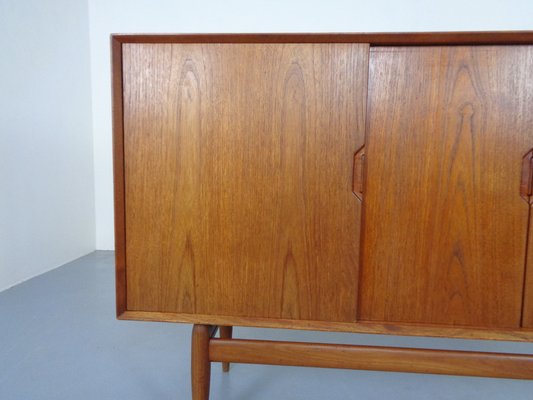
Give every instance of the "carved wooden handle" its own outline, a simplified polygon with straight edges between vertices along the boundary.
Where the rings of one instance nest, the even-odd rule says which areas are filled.
[[[363,191],[365,160],[365,149],[364,145],[354,154],[353,169],[353,173],[352,192],[356,195],[358,199],[362,200],[363,195]]]
[[[522,163],[521,181],[520,190],[520,194],[527,202],[531,204],[532,200],[533,192],[533,148],[524,157]]]

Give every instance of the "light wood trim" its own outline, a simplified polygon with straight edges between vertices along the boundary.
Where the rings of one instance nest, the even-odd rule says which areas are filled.
[[[122,95],[123,91],[122,78],[122,43],[112,36],[111,43],[112,71],[112,96],[113,152],[114,194],[114,213],[115,235],[116,289],[116,308],[117,316],[123,313],[126,309],[126,271],[125,202],[124,145],[123,118],[123,104]]]
[[[285,342],[233,339],[212,339],[209,343],[209,357],[211,361],[314,367],[405,372],[506,378],[521,379],[533,379],[533,355],[419,349],[409,348],[389,348],[385,347],[311,343]]]
[[[209,315],[165,313],[137,311],[127,311],[118,316],[122,320],[133,320],[198,324],[242,326],[266,328],[348,332],[352,333],[393,335],[438,337],[462,339],[511,341],[520,342],[533,342],[533,330],[516,330],[482,329],[467,327],[427,326],[415,324],[389,324],[370,322],[364,322],[344,323],[319,321],[253,318]]]
[[[117,34],[111,35],[114,39],[123,43],[368,43],[372,45],[473,45],[500,44],[533,44],[533,31],[507,31],[503,32],[487,31],[485,32],[416,32],[394,33],[283,33],[257,34],[129,34]]]

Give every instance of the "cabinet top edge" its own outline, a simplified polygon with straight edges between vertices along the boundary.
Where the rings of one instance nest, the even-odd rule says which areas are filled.
[[[225,33],[209,34],[205,33],[185,34],[111,34],[111,40],[116,43],[362,43],[374,46],[399,45],[470,45],[509,44],[533,44],[533,31],[458,31],[456,32],[414,32],[392,33]]]

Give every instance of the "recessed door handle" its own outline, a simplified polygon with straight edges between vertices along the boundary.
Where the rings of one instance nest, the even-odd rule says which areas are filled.
[[[533,188],[533,148],[523,157],[522,164],[521,179],[520,190],[520,194],[528,203],[532,204]]]
[[[363,197],[364,179],[364,172],[366,160],[365,153],[365,147],[364,145],[356,151],[354,155],[353,166],[353,172],[352,191],[360,201]]]

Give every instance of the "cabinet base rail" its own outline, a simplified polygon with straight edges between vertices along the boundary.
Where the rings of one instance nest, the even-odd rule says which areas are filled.
[[[231,327],[221,327],[221,338],[214,337],[218,327],[205,325],[195,325],[193,329],[192,348],[192,382],[193,400],[209,400],[210,362],[222,362],[226,372],[230,363],[239,363],[292,366],[333,368],[454,375],[519,379],[533,379],[533,355],[521,354],[480,352],[371,346],[256,340],[232,339]]]

